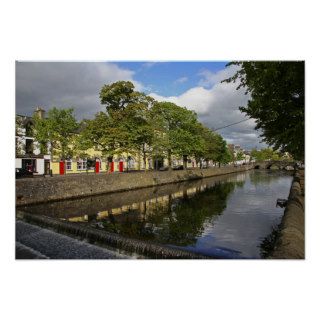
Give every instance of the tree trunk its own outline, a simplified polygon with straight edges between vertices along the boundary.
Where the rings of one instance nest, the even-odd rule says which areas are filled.
[[[172,170],[172,161],[171,156],[172,158],[171,150],[168,150],[168,163],[169,171]]]
[[[187,160],[187,155],[183,155],[183,166],[185,171],[187,168],[187,162],[188,158]]]
[[[127,153],[127,170],[126,170],[128,174],[129,170],[129,156],[127,151],[126,155]]]
[[[146,164],[147,163],[146,158],[146,154],[144,151],[143,156],[144,169],[145,173],[147,171]]]
[[[141,153],[139,149],[138,156],[138,169],[140,172],[141,168]]]
[[[146,164],[146,156],[145,143],[143,146],[143,157],[144,169],[145,173],[147,171]]]

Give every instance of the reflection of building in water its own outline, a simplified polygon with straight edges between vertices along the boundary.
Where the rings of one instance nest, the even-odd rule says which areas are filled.
[[[195,186],[194,188],[190,188],[186,190],[188,191],[186,192],[188,196],[193,195],[197,192],[197,188]]]
[[[82,215],[84,216],[71,217],[66,219],[67,221],[72,222],[87,222],[88,220],[88,215]]]
[[[183,196],[183,191],[179,191],[175,193],[174,193],[171,195],[173,199],[180,198],[184,197]]]
[[[242,182],[245,181],[246,175],[245,173],[238,173],[236,177],[236,181],[238,182]]]
[[[207,189],[208,185],[200,185],[196,187],[186,188],[169,195],[165,195],[152,198],[145,201],[133,203],[129,205],[123,205],[120,207],[113,208],[106,210],[100,211],[95,214],[89,216],[86,214],[84,215],[74,216],[66,219],[71,222],[90,222],[96,220],[103,220],[109,218],[111,214],[114,219],[122,221],[123,217],[119,217],[124,213],[126,217],[130,217],[136,219],[143,219],[147,216],[158,214],[162,212],[166,212],[170,209],[173,200],[185,199],[194,196],[197,192],[202,192]]]
[[[103,219],[107,217],[108,217],[109,213],[109,210],[105,210],[105,211],[98,212],[97,215],[97,219]]]
[[[229,183],[240,182],[244,182],[246,178],[246,173],[244,173],[240,172],[239,174],[238,172],[236,176],[229,177],[229,178],[225,181]]]
[[[206,191],[207,185],[201,185],[200,188],[200,192],[204,191],[205,189]]]

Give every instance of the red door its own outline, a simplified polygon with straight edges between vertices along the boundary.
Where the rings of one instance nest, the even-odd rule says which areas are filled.
[[[59,171],[60,175],[64,175],[65,171],[64,165],[65,165],[64,161],[60,161],[59,166]]]
[[[114,170],[114,162],[111,162],[110,165],[110,172],[113,172]]]
[[[123,161],[120,161],[119,164],[119,172],[123,172]]]
[[[96,161],[95,164],[95,172],[98,173],[99,173],[100,166],[100,162],[98,161]]]

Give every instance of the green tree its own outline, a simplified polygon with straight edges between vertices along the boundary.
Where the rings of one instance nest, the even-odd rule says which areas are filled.
[[[124,110],[128,104],[133,102],[134,92],[134,85],[129,81],[119,81],[108,85],[104,85],[100,92],[100,98],[101,104],[106,106],[107,112],[118,111]]]
[[[243,152],[241,151],[237,153],[236,158],[237,161],[240,161],[245,159],[245,156]]]
[[[129,104],[123,112],[124,115],[121,122],[121,125],[127,134],[127,147],[128,151],[137,154],[139,159],[138,163],[140,168],[140,156],[142,155],[143,158],[144,168],[146,171],[146,163],[147,157],[151,155],[151,150],[150,146],[153,144],[154,133],[152,125],[152,120],[150,116],[150,112],[148,106],[148,102],[144,102],[136,103]]]
[[[113,122],[113,126],[115,130],[119,135],[119,139],[115,138],[117,141],[118,152],[134,153],[138,155],[139,159],[138,163],[140,164],[140,156],[143,155],[144,167],[146,170],[146,162],[147,156],[150,152],[148,145],[151,145],[153,137],[153,131],[150,123],[149,110],[152,106],[154,102],[154,99],[140,92],[134,90],[134,85],[128,81],[119,81],[112,84],[103,86],[100,92],[100,96],[101,104],[105,105],[107,114]]]
[[[200,125],[199,130],[203,143],[199,145],[200,149],[196,155],[204,159],[207,163],[211,160],[214,162],[218,162],[220,166],[221,162],[222,164],[228,163],[232,160],[232,156],[227,147],[226,141],[217,133],[211,130],[204,126]]]
[[[223,139],[221,135],[217,134],[216,133],[217,144],[215,156],[213,159],[214,162],[218,162],[220,168],[221,164],[226,164],[232,161],[233,157],[227,146],[227,144],[225,140]]]
[[[171,168],[173,155],[183,157],[184,163],[184,167],[186,168],[187,157],[195,155],[200,148],[201,150],[201,144],[199,144],[198,123],[196,113],[185,108],[180,107],[173,103],[169,102],[156,102],[151,109],[151,115],[153,122],[155,132],[154,145],[154,151],[158,154],[165,154],[168,159],[169,164],[169,168]]]
[[[282,159],[282,155],[278,153],[280,152],[275,151],[270,148],[267,148],[259,150],[253,149],[251,152],[251,157],[258,161],[276,160],[280,160]]]
[[[140,92],[134,90],[134,84],[129,81],[119,81],[108,85],[104,85],[100,91],[100,98],[101,104],[106,106],[107,113],[111,114],[114,112],[124,111],[129,104],[144,104],[149,106],[153,103],[154,99]]]
[[[103,155],[109,158],[113,157],[115,153],[124,151],[123,150],[122,140],[123,141],[127,140],[127,135],[123,127],[119,127],[117,120],[116,120],[104,112],[100,112],[96,114],[94,119],[90,120],[86,120],[81,123],[81,130],[76,142],[77,142],[77,147],[76,149],[83,153],[88,149],[92,148],[97,151],[101,151]]]
[[[65,109],[59,109],[55,107],[48,111],[48,115],[47,118],[42,119],[35,115],[33,118],[34,120],[34,133],[35,139],[40,143],[41,152],[45,153],[48,143],[51,147],[51,154],[59,157],[63,160],[69,157],[71,157],[74,151],[74,140],[76,131],[78,127],[78,124],[73,114],[73,108]]]
[[[215,151],[216,146],[216,142],[214,132],[206,127],[200,123],[198,123],[198,127],[197,130],[199,138],[198,139],[200,148],[197,149],[194,154],[196,159],[197,163],[200,162],[200,168],[202,165],[202,160],[206,161],[208,168],[209,161],[213,159]]]
[[[304,157],[304,105],[305,101],[304,84],[304,62],[300,61],[276,61],[270,62],[253,61],[243,62],[235,61],[227,65],[238,65],[239,69],[233,76],[223,81],[228,82],[239,80],[241,81],[237,89],[244,87],[250,96],[247,106],[241,106],[240,110],[245,113],[251,118],[256,119],[256,129],[261,129],[263,140],[276,150],[286,151],[293,155],[295,159],[302,160]]]

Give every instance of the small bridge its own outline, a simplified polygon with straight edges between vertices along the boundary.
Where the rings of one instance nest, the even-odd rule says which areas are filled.
[[[279,168],[277,169],[282,170],[284,169],[288,166],[295,167],[295,162],[293,161],[280,160],[280,161],[275,160],[272,160],[268,161],[259,161],[254,163],[254,168],[257,169],[269,169],[273,166]]]

